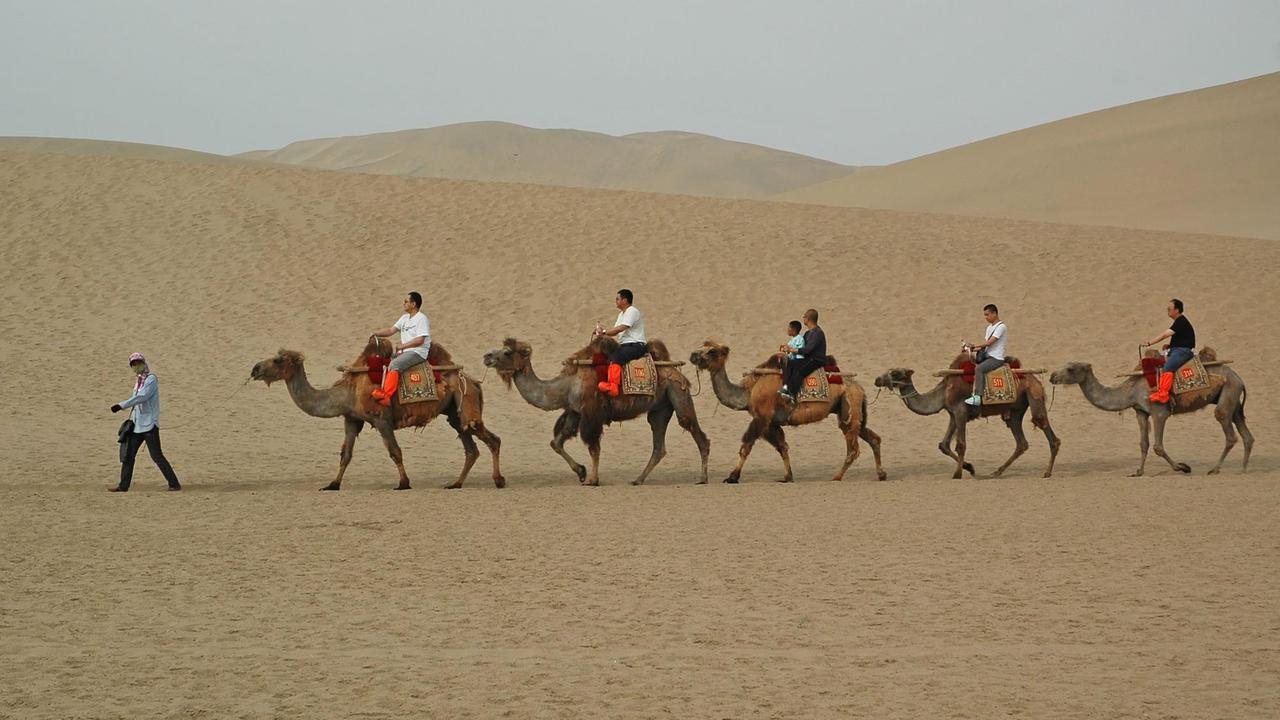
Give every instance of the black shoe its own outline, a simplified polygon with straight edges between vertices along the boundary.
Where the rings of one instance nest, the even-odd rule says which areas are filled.
[[[122,488],[118,486],[109,486],[107,489],[108,492],[127,492],[129,488]]]
[[[183,489],[181,485],[176,485],[174,486],[170,486],[168,487],[168,491],[180,491]]]

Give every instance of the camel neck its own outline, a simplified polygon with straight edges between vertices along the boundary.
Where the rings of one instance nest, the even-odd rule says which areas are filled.
[[[309,383],[304,366],[300,362],[294,372],[287,380],[287,385],[291,398],[299,408],[308,414],[317,417],[336,417],[346,414],[350,409],[351,402],[350,385],[339,383],[325,390],[318,390]]]
[[[567,407],[570,388],[575,376],[560,376],[551,381],[544,381],[538,377],[530,364],[514,374],[513,381],[520,395],[530,404],[544,410],[555,410]]]
[[[723,366],[711,372],[711,378],[714,392],[718,400],[725,406],[735,410],[745,410],[749,408],[750,391],[741,385],[734,383],[730,380]]]
[[[1097,408],[1110,411],[1120,411],[1135,406],[1131,387],[1134,381],[1131,380],[1116,387],[1107,387],[1100,382],[1091,370],[1088,375],[1081,384],[1081,388],[1087,400]]]
[[[916,414],[925,415],[935,414],[943,410],[945,406],[946,381],[942,380],[935,388],[924,393],[919,393],[914,389],[914,384],[909,382],[903,387],[902,396],[903,401],[907,408]]]

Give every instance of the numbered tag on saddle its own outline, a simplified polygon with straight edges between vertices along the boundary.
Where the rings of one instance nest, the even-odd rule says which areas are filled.
[[[643,395],[652,396],[656,394],[657,376],[656,367],[651,355],[646,355],[626,364],[623,371],[621,383],[621,393],[625,395]]]
[[[984,378],[985,384],[982,395],[982,405],[993,405],[1013,403],[1016,399],[1017,392],[1014,374],[1011,368],[1006,364],[987,373]]]
[[[1181,394],[1210,387],[1209,375],[1202,362],[1197,356],[1192,359],[1174,371],[1174,381],[1172,389],[1173,394]]]
[[[830,401],[830,392],[828,374],[824,368],[819,368],[805,377],[796,398],[796,402],[809,402]]]
[[[401,405],[438,400],[437,387],[431,366],[425,361],[409,368],[402,373],[398,399]]]

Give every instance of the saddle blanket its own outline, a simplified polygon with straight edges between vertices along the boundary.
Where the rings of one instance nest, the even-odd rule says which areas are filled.
[[[814,371],[806,377],[796,397],[796,402],[807,402],[830,401],[830,386],[831,382],[826,367]]]
[[[656,394],[657,376],[657,369],[652,357],[648,355],[630,362],[624,366],[623,374],[620,386],[620,394],[627,395],[647,395],[652,396]],[[598,382],[606,382],[608,378],[608,356],[603,353],[595,353],[592,358],[592,362]]]
[[[1193,357],[1191,360],[1174,371],[1174,382],[1172,391],[1175,395],[1202,389],[1210,386],[1209,374],[1198,357]]]
[[[982,404],[987,405],[993,405],[1013,403],[1017,397],[1017,389],[1013,371],[1007,363],[986,374],[982,396]]]
[[[402,373],[398,394],[399,403],[403,405],[438,400],[438,385],[442,379],[440,372],[436,370],[424,362],[410,367]]]

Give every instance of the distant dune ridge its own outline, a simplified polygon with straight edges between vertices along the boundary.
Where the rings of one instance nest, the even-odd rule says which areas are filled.
[[[1232,83],[1111,108],[1042,125],[780,194],[774,199],[820,204],[936,212],[1280,239],[1280,208],[1275,189],[1280,186],[1280,72]]]
[[[536,129],[503,122],[472,122],[444,126],[359,136],[304,140],[274,151],[254,151],[239,156],[313,168],[382,174],[633,190],[722,197],[757,199],[851,174],[856,168],[794,153],[687,132],[650,132],[619,136],[569,129]]]
[[[33,137],[0,137],[0,153],[51,153],[78,156],[107,156],[136,159],[225,164],[264,164],[250,158],[239,158],[174,147],[137,143],[89,139]]]

